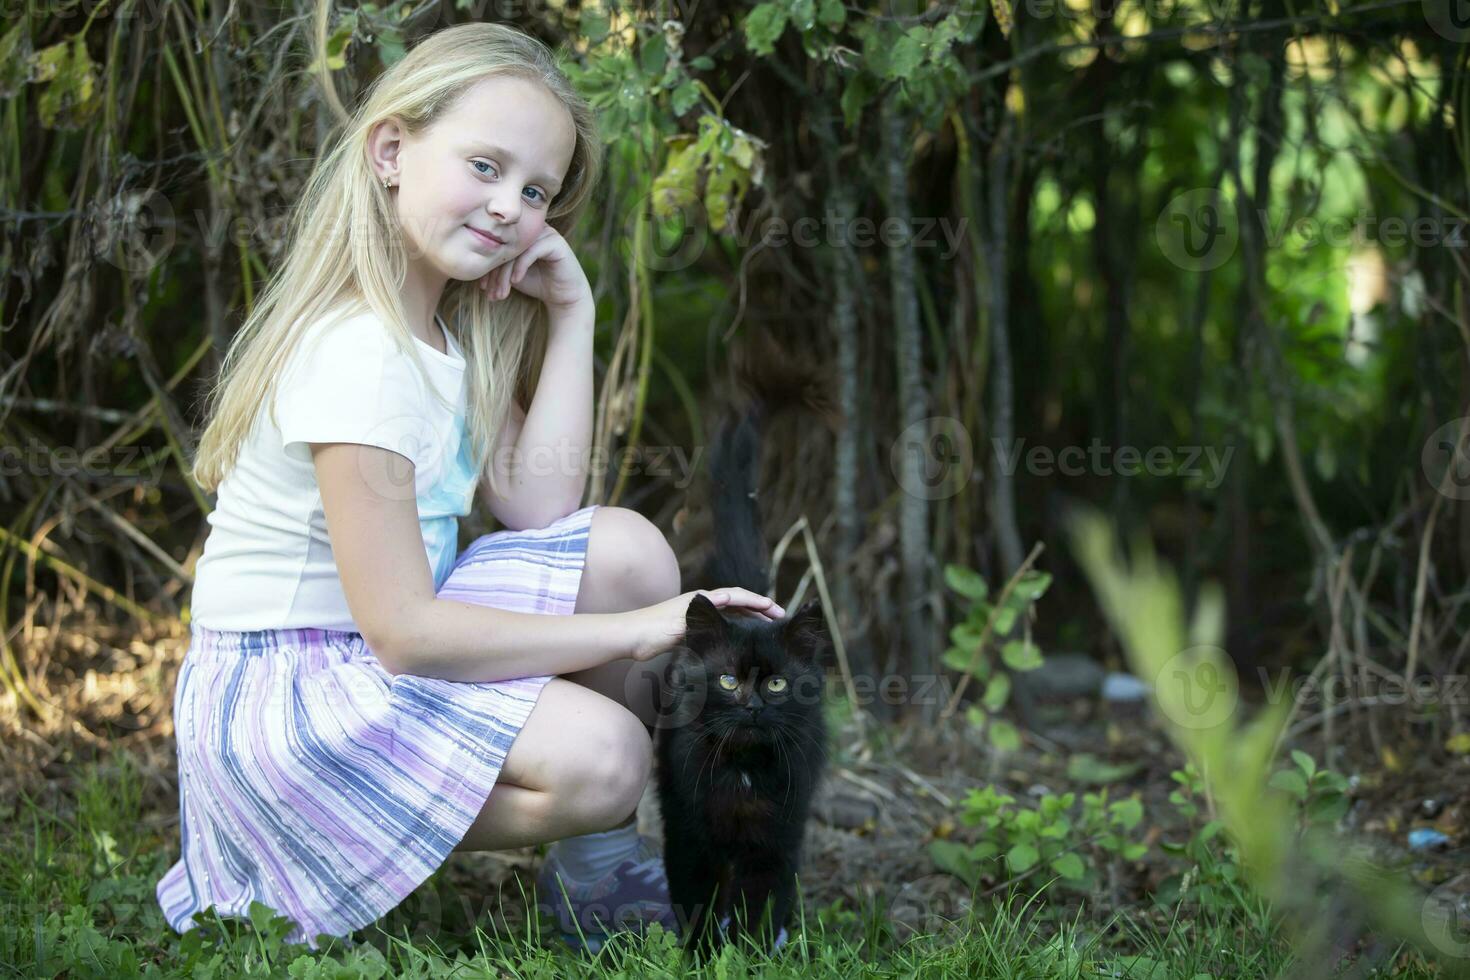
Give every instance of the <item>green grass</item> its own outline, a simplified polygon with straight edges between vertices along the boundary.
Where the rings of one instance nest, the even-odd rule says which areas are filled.
[[[148,827],[141,803],[142,782],[124,754],[102,764],[80,767],[72,791],[44,802],[26,796],[17,801],[0,840],[0,977],[192,977],[276,976],[337,978],[398,976],[631,977],[686,975],[673,937],[656,930],[649,938],[617,937],[596,958],[573,953],[529,922],[512,933],[496,930],[490,920],[453,922],[452,902],[440,898],[438,874],[404,904],[436,913],[389,916],[384,923],[432,919],[443,928],[401,928],[398,939],[377,926],[357,934],[353,948],[337,945],[317,951],[281,942],[286,920],[216,921],[181,937],[168,928],[154,900],[154,885],[172,859],[176,843]],[[1294,962],[1267,909],[1246,899],[1223,912],[1178,914],[1160,921],[1157,910],[1116,909],[1094,917],[1085,906],[1052,904],[1044,883],[981,902],[964,918],[931,935],[899,938],[881,902],[852,909],[839,903],[820,909],[804,908],[790,943],[775,957],[729,948],[700,973],[720,977],[924,977],[1067,978],[1078,977],[1221,978],[1325,976],[1330,972]],[[1407,950],[1384,953],[1379,971],[1362,970],[1355,976],[1437,976]]]

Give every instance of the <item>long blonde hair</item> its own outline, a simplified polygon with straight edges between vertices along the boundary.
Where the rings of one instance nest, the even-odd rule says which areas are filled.
[[[576,129],[576,143],[563,188],[550,205],[547,223],[566,235],[588,202],[603,163],[593,110],[572,87],[544,43],[500,23],[466,23],[430,33],[370,85],[358,109],[349,115],[336,96],[324,55],[329,2],[318,6],[315,48],[326,95],[342,123],[340,134],[323,149],[290,216],[283,264],[229,345],[218,379],[206,397],[207,420],[191,471],[204,491],[213,493],[235,462],[264,401],[275,420],[274,385],[309,325],[342,304],[368,307],[386,322],[397,346],[423,370],[400,294],[407,272],[405,249],[387,190],[380,184],[369,163],[368,135],[376,123],[392,115],[413,135],[432,125],[469,86],[486,77],[514,76],[539,82],[566,107]],[[444,319],[466,356],[468,381],[467,428],[478,472],[484,474],[513,397],[525,405],[534,391],[546,347],[546,315],[543,303],[513,291],[507,299],[492,303],[472,281],[449,280],[440,303]],[[493,466],[487,474],[492,492],[503,497]]]

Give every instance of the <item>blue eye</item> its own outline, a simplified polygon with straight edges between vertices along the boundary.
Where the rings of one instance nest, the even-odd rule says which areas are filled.
[[[488,167],[492,166],[487,161],[477,160],[472,162],[472,166],[478,167],[482,164]],[[476,171],[481,174],[485,174],[490,171],[481,170]]]
[[[527,188],[528,192],[529,191],[535,192],[538,196],[538,200],[545,200],[545,195],[536,188]]]

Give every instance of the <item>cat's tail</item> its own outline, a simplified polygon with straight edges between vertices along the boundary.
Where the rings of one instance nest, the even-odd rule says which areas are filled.
[[[697,588],[738,586],[764,595],[769,587],[768,554],[758,501],[763,435],[768,421],[789,410],[804,410],[820,417],[833,428],[838,414],[827,391],[827,374],[815,360],[784,350],[767,332],[757,329],[750,332],[747,342],[734,356],[735,376],[747,399],[729,409],[717,428],[708,457],[715,548],[702,571]]]

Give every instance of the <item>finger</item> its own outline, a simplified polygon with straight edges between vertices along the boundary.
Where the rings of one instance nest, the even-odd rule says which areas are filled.
[[[539,238],[514,261],[511,282],[519,283],[532,263],[536,261],[547,252],[547,248]]]
[[[507,298],[511,290],[510,281],[511,263],[506,263],[496,269],[497,288],[496,293],[498,299],[503,299]]]
[[[772,614],[777,617],[783,617],[785,613],[784,609],[772,599],[766,596],[743,589],[737,588],[733,590],[732,603],[760,612]]]

